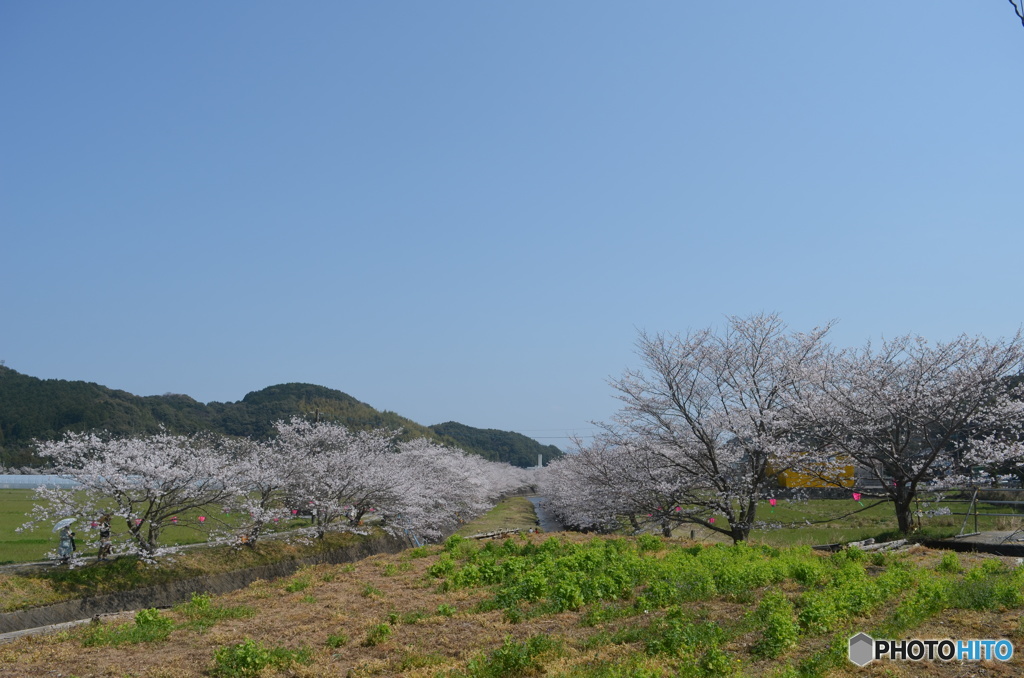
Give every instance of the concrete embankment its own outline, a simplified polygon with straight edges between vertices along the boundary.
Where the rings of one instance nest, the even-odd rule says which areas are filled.
[[[384,536],[367,539],[351,546],[300,559],[292,559],[254,568],[172,582],[162,585],[77,599],[47,606],[0,614],[0,634],[65,623],[123,611],[157,607],[167,607],[189,600],[193,593],[221,594],[240,589],[259,579],[267,580],[290,575],[303,566],[327,563],[336,564],[351,562],[382,553],[396,553],[412,546],[407,540]]]

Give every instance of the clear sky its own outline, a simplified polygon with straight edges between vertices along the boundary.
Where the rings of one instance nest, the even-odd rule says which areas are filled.
[[[838,318],[832,341],[844,347],[912,331],[940,341],[964,333],[1007,338],[1022,325],[1024,231],[1024,29],[1005,0],[710,2],[496,2],[240,1],[163,3],[0,1],[0,361],[32,377],[87,380],[141,395],[184,392],[204,402],[240,400],[247,392],[286,381],[319,383],[427,425],[452,420],[479,427],[516,430],[558,446],[618,409],[607,380],[634,365],[637,330],[676,332],[721,325],[725,316],[777,311],[797,331]]]

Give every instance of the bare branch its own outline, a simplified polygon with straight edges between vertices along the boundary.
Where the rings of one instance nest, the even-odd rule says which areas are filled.
[[[1015,13],[1020,19],[1023,27],[1024,25],[1024,0],[1019,0],[1020,4],[1018,6],[1018,0],[1007,0],[1013,6]]]

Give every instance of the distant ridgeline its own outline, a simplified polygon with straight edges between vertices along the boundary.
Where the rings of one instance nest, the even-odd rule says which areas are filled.
[[[496,461],[503,461],[521,467],[535,466],[539,454],[543,454],[545,462],[561,456],[562,451],[552,445],[545,446],[526,436],[512,432],[475,428],[452,422],[429,427],[418,424],[393,412],[377,410],[340,391],[310,384],[295,383],[272,386],[248,394],[239,402],[203,404],[186,395],[140,396],[83,381],[42,380],[0,365],[0,465],[8,467],[37,466],[42,462],[32,454],[31,444],[34,439],[56,440],[68,432],[105,431],[115,436],[130,436],[157,432],[162,427],[172,433],[184,434],[205,431],[232,436],[266,438],[274,434],[274,422],[299,416],[341,423],[352,429],[386,428],[403,430],[402,440],[426,437]]]

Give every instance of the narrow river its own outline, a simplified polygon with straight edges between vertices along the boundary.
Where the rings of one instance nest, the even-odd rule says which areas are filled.
[[[533,505],[534,509],[539,521],[539,527],[546,532],[551,532],[564,531],[565,527],[543,506],[544,497],[537,496],[527,497]]]

